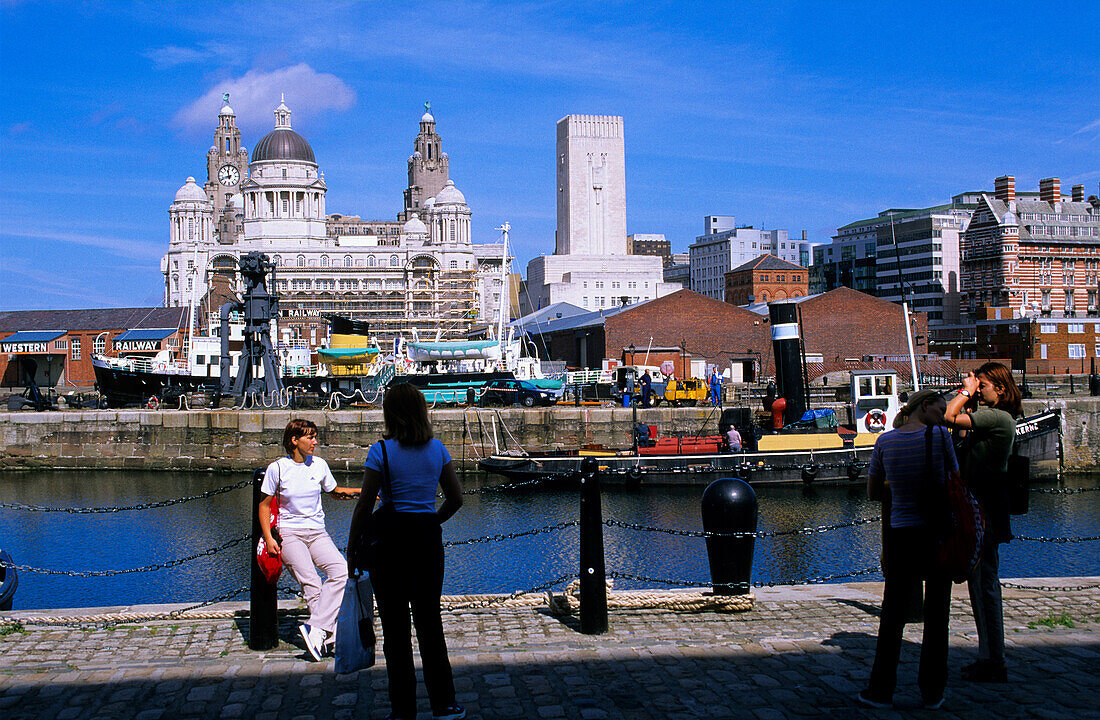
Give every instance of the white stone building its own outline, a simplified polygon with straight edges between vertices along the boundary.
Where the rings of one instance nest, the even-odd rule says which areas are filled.
[[[528,263],[526,289],[520,299],[521,313],[526,314],[554,303],[565,302],[581,307],[594,309],[612,307],[657,298],[680,288],[663,281],[663,260],[659,256],[628,255],[625,212],[626,197],[623,119],[617,116],[570,115],[558,121],[556,168],[557,190],[557,229],[554,255],[535,257]]]
[[[239,288],[235,275],[237,257],[252,250],[266,253],[277,266],[270,288],[280,296],[280,331],[282,340],[302,340],[314,347],[325,343],[327,325],[322,315],[335,314],[369,322],[381,342],[416,331],[422,338],[463,339],[473,326],[495,317],[505,287],[501,280],[503,243],[474,244],[471,237],[469,205],[448,176],[445,164],[439,192],[403,212],[409,216],[394,233],[389,222],[348,223],[343,216],[326,216],[326,182],[309,143],[291,127],[291,110],[282,102],[275,111],[275,129],[256,143],[246,177],[239,183],[240,193],[231,197],[229,205],[240,234],[229,245],[215,240],[215,205],[190,177],[177,194],[169,212],[171,221],[169,251],[162,260],[166,306],[186,305],[191,301],[190,281],[204,317],[225,299],[218,294],[219,278],[224,279],[224,292]],[[427,113],[421,119],[420,144],[427,130],[434,136],[434,118]]]

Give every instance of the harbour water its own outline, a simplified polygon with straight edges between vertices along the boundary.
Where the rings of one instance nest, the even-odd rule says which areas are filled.
[[[42,512],[0,507],[0,545],[21,565],[64,571],[114,571],[162,564],[213,548],[250,532],[251,489],[243,488],[205,498],[148,510],[101,513]],[[90,607],[153,603],[200,602],[245,586],[249,578],[249,542],[243,542],[225,550],[168,568],[100,577],[20,573],[16,609]],[[55,508],[120,507],[196,495],[241,481],[240,475],[189,473],[30,471],[0,473],[0,502]],[[578,530],[571,527],[518,538],[458,545],[448,549],[445,594],[513,592],[578,571]],[[870,523],[823,532],[761,538],[756,541],[753,581],[782,583],[797,582],[878,567],[879,525]],[[574,520],[579,516],[576,490],[485,491],[497,481],[469,471],[462,480],[471,493],[459,514],[444,526],[444,539],[455,541],[515,533]],[[708,583],[709,575],[703,538],[614,527],[604,527],[607,570],[652,579],[641,581],[615,580],[616,588],[663,587],[656,580]],[[867,500],[862,484],[842,487],[758,487],[760,531],[774,531],[848,523],[880,514],[878,504]],[[701,531],[700,487],[606,488],[604,494],[604,519],[668,530]],[[1031,493],[1031,512],[1013,520],[1016,534],[1043,537],[1076,537],[1100,535],[1100,491],[1071,494]],[[1002,552],[1003,577],[1100,575],[1098,543],[1055,543],[1017,540]],[[344,546],[353,503],[325,498],[327,525],[337,545]],[[1100,474],[1067,478],[1062,488],[1100,487]],[[279,584],[295,588],[287,572]],[[881,579],[877,571],[855,579]],[[358,479],[344,478],[341,483],[358,484]]]

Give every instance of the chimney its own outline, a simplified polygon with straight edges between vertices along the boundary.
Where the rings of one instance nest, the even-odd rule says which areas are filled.
[[[1061,201],[1060,182],[1060,178],[1047,178],[1040,180],[1039,188],[1040,196],[1040,201],[1044,202],[1053,203]]]
[[[802,229],[802,233],[801,238],[803,242],[807,242],[807,231]],[[1083,186],[1082,188],[1082,193],[1083,191]]]
[[[1006,202],[1015,200],[1015,180],[1014,176],[1006,175],[995,179],[995,198],[1002,201]]]
[[[1084,202],[1084,186],[1079,184],[1072,186],[1072,202]]]

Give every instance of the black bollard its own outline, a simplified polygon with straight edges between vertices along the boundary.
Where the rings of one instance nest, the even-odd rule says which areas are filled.
[[[252,541],[249,547],[251,574],[250,587],[249,646],[253,650],[268,650],[277,647],[279,641],[277,621],[277,587],[268,582],[259,567],[256,557],[256,548],[263,536],[259,523],[258,507],[262,497],[261,487],[265,472],[263,468],[254,470],[252,501],[250,511],[252,518]]]
[[[1092,358],[1090,364],[1090,371],[1088,380],[1089,384],[1089,390],[1090,396],[1100,396],[1100,375],[1097,374],[1096,367],[1096,358]]]
[[[751,486],[739,478],[723,478],[713,482],[705,489],[702,499],[702,517],[703,527],[706,532],[726,534],[706,537],[706,544],[714,594],[719,595],[743,595],[749,592],[757,522],[757,499]],[[734,533],[747,533],[741,536],[728,536]]]
[[[580,528],[580,620],[581,632],[585,634],[602,634],[608,631],[606,576],[602,530],[603,526],[598,464],[595,458],[587,457],[581,462]]]

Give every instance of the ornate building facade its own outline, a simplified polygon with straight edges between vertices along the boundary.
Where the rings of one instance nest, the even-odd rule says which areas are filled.
[[[430,113],[424,113],[409,166],[410,183],[400,221],[362,221],[358,216],[326,215],[326,182],[309,142],[291,127],[291,111],[283,101],[275,110],[275,128],[258,142],[238,183],[228,186],[223,180],[235,179],[225,159],[243,151],[228,100],[219,115],[214,154],[209,156],[206,193],[191,178],[178,192],[169,212],[171,222],[168,252],[162,260],[166,306],[189,305],[193,295],[203,317],[216,310],[226,292],[238,288],[233,273],[240,254],[261,250],[277,265],[271,289],[280,296],[280,341],[323,346],[327,336],[326,313],[369,321],[380,343],[415,332],[422,338],[464,339],[474,326],[493,319],[506,291],[502,278],[503,243],[474,243],[471,236],[470,207],[449,177],[449,163]],[[224,188],[239,190],[229,195]]]

